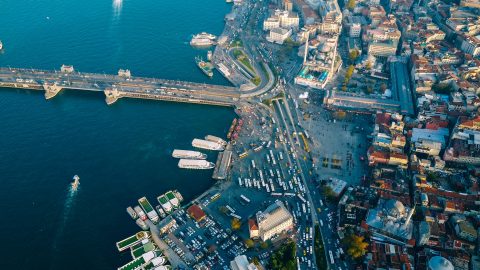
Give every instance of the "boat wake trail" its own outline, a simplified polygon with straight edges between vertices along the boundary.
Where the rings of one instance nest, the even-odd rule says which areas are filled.
[[[68,219],[73,208],[75,204],[75,199],[80,188],[78,187],[75,191],[69,184],[69,188],[67,190],[67,194],[64,205],[62,213],[62,217],[59,225],[58,226],[57,231],[55,235],[52,248],[53,254],[52,266],[51,269],[57,269],[54,267],[56,264],[56,260],[58,253],[58,245],[66,227]]]
[[[120,16],[123,4],[123,0],[113,0],[113,4],[114,16],[116,17]]]

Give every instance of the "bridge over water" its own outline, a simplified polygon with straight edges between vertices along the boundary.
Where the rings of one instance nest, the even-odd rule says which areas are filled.
[[[75,71],[72,66],[62,66],[61,71],[9,68],[0,68],[0,87],[40,90],[44,90],[46,99],[54,98],[62,89],[69,89],[104,92],[106,97],[107,104],[111,104],[123,97],[149,99],[226,106],[231,106],[239,100],[240,96],[240,90],[234,87],[181,81],[131,76],[129,70],[120,70],[118,74],[114,75],[93,73],[83,73]]]

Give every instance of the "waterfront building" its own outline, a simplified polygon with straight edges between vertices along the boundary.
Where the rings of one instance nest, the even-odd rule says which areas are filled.
[[[290,212],[286,208],[282,201],[277,201],[268,207],[262,212],[258,212],[256,215],[259,231],[259,235],[262,240],[266,241],[270,239],[274,236],[289,230],[293,228],[293,217]]]
[[[249,230],[249,234],[250,238],[254,239],[259,237],[259,231],[257,222],[253,219],[249,219],[248,222]]]

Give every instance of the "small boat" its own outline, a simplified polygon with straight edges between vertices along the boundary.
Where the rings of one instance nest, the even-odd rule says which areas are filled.
[[[72,191],[77,191],[80,184],[79,180],[80,180],[79,176],[77,175],[76,174],[73,178],[74,181],[71,183],[71,187]]]
[[[166,213],[165,212],[162,208],[161,205],[157,205],[156,208],[157,212],[160,214],[161,218],[165,218],[166,217]]]
[[[0,40],[0,50],[4,49],[3,48],[3,44]]]

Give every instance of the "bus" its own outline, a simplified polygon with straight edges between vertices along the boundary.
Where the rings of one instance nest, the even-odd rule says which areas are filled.
[[[305,204],[303,202],[302,206],[302,210],[305,215],[307,213]]]
[[[267,161],[270,165],[271,161],[270,156],[268,154],[266,155]]]
[[[238,182],[239,186],[242,186],[242,181],[240,177],[238,177]]]
[[[248,157],[248,151],[246,151],[242,153],[239,155],[239,159],[240,157],[241,159],[246,157],[247,155]]]
[[[229,215],[232,215],[230,216],[237,218],[239,220],[241,220],[241,217],[240,216],[233,213]]]
[[[235,210],[231,207],[228,205],[226,205],[226,207],[231,213],[235,213]]]
[[[330,261],[333,266],[335,263],[332,251],[330,249],[329,253]]]
[[[303,132],[307,139],[310,139],[310,137],[305,129]]]
[[[282,195],[282,193],[277,193],[273,192],[272,191],[271,196],[277,197],[281,197]]]
[[[282,152],[279,152],[279,160],[283,160],[283,156]]]
[[[306,201],[304,197],[302,195],[298,194],[297,197],[304,203],[306,203]]]
[[[266,146],[268,149],[270,147],[271,143],[271,141],[269,141]]]
[[[255,151],[253,152],[258,152],[262,150],[263,148],[263,146],[261,145],[253,149]]]
[[[245,196],[242,194],[240,196],[246,203],[250,203],[250,199],[249,199]]]
[[[255,169],[256,168],[255,163],[255,162],[252,158],[251,162],[252,168]]]

